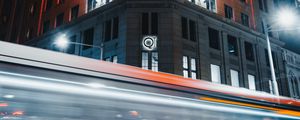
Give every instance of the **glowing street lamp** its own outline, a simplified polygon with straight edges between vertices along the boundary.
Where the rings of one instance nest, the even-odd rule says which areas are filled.
[[[64,34],[60,36],[54,41],[54,44],[58,47],[62,49],[67,49],[70,44],[85,46],[97,48],[101,49],[100,50],[100,59],[103,60],[103,48],[102,46],[104,45],[98,46],[97,46],[86,44],[74,42],[72,42],[67,38],[65,34]]]
[[[285,28],[291,29],[289,28],[294,26],[297,19],[296,20],[296,15],[292,10],[288,9],[284,9],[279,12],[280,13],[276,16],[276,20],[275,22],[279,25],[277,26],[284,28],[280,30],[271,30],[271,26],[268,26],[266,23],[266,21],[263,17],[262,19],[264,30],[265,36],[267,41],[267,45],[269,61],[270,65],[272,81],[274,90],[274,94],[278,96],[279,96],[279,93],[278,86],[275,73],[273,60],[271,48],[269,34],[270,31],[279,31],[288,30]]]

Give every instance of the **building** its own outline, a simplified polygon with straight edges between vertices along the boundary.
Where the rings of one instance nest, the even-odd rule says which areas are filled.
[[[26,2],[23,0],[0,0],[0,27],[1,25],[0,32],[0,40],[5,41],[22,44],[28,40],[35,38],[61,25],[69,22],[76,19],[76,18],[85,14],[103,5],[110,1],[98,0],[26,0]]]
[[[286,72],[286,78],[288,81],[289,87],[290,85],[289,89],[291,97],[298,99],[300,99],[300,66],[300,55],[297,54],[291,51],[284,49],[283,50],[284,60]]]
[[[152,70],[176,74],[195,79],[207,80],[212,82],[246,88],[259,91],[272,92],[272,88],[266,41],[263,33],[262,22],[261,18],[266,18],[275,11],[273,1],[269,0],[238,0],[223,0],[225,1],[205,0],[116,0],[112,1],[97,1],[94,9],[71,22],[68,11],[64,13],[64,21],[70,21],[66,24],[55,26],[53,19],[61,13],[53,12],[51,20],[49,24],[54,29],[46,32],[41,36],[25,43],[30,45],[46,49],[55,50],[72,54],[130,65]],[[290,96],[288,82],[285,78],[286,73],[281,50],[284,43],[278,40],[278,34],[274,32],[270,34],[277,78],[281,95]],[[55,44],[57,39],[69,39],[69,43],[68,48],[60,48],[58,44]],[[47,27],[48,25],[44,23],[43,28]]]
[[[17,43],[22,43],[27,40],[29,40],[38,36],[38,31],[41,15],[40,13],[42,1],[40,0],[25,0],[27,1],[21,0],[0,0],[0,27],[1,25],[0,32],[0,40],[5,41]]]

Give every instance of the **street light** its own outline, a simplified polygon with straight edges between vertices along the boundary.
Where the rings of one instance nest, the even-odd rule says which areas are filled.
[[[275,72],[273,60],[272,54],[270,41],[269,34],[270,31],[273,31],[273,30],[271,30],[271,26],[269,26],[266,24],[266,20],[262,17],[262,19],[264,30],[265,36],[267,41],[267,45],[269,61],[270,65],[272,81],[274,90],[274,94],[278,96],[279,96],[278,84],[277,83]],[[295,25],[296,17],[296,15],[292,10],[288,9],[283,9],[283,10],[279,12],[279,14],[275,17],[277,18],[275,22],[276,22],[279,27],[289,28],[293,26],[291,25]],[[282,29],[280,30],[274,30],[276,31],[282,31],[286,29]]]
[[[67,47],[71,44],[85,46],[97,48],[101,49],[100,50],[100,60],[103,60],[103,45],[99,46],[89,45],[91,44],[86,44],[75,42],[73,42],[69,41],[69,40],[65,34],[63,34],[59,36],[54,42],[54,44],[58,46],[59,48],[64,49],[69,48]]]

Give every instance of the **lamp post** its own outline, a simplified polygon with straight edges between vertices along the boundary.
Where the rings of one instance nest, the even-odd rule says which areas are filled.
[[[103,44],[100,45],[102,46],[96,46],[88,44],[79,43],[77,42],[73,42],[69,41],[66,37],[66,35],[62,35],[56,39],[54,43],[54,44],[63,49],[66,49],[70,43],[71,44],[85,46],[97,48],[101,49],[100,50],[100,60],[103,60]]]
[[[269,32],[270,32],[274,31],[269,29],[271,29],[271,26],[268,26],[265,18],[262,17],[262,21],[265,35],[267,43],[267,48],[269,60],[271,73],[272,82],[274,90],[274,94],[278,96],[279,96],[279,93],[277,81],[275,73],[273,57],[272,56],[271,44],[270,43]],[[293,26],[296,19],[295,17],[296,15],[290,10],[286,9],[280,12],[279,13],[277,17],[277,21],[275,21],[281,25],[281,26],[288,27],[292,27],[292,24]],[[277,31],[283,31],[287,29],[281,29],[279,30],[274,30]]]
[[[270,41],[269,34],[269,28],[267,26],[266,22],[264,18],[262,18],[264,30],[265,35],[267,43],[267,48],[269,60],[271,73],[272,83],[273,83],[274,93],[275,95],[279,96],[278,84],[277,83],[275,72],[273,60],[272,54]]]

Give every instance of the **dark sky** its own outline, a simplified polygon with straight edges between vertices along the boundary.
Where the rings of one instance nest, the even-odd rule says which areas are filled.
[[[300,30],[296,30],[292,31],[291,30],[289,31],[284,31],[280,33],[280,40],[281,40],[286,43],[284,47],[285,48],[295,52],[299,54],[300,54]],[[300,29],[300,25],[298,28]]]

